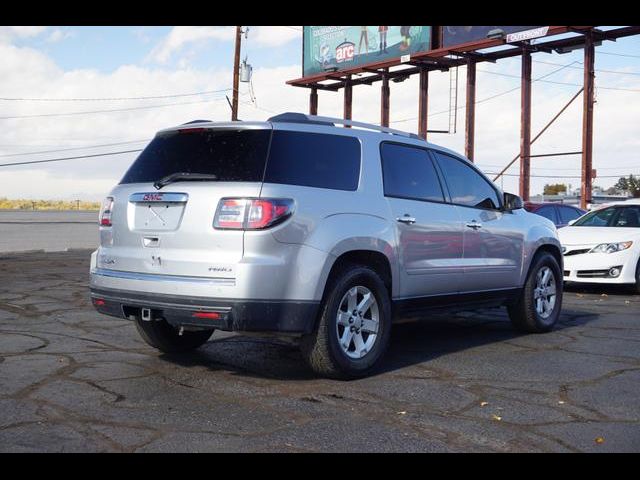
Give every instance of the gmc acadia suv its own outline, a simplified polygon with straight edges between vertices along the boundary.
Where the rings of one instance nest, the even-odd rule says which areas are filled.
[[[93,305],[101,313],[133,320],[144,341],[164,352],[182,352],[200,347],[215,330],[269,333],[298,340],[305,358],[316,373],[331,377],[358,377],[370,373],[380,360],[389,342],[392,320],[438,308],[471,308],[506,305],[514,327],[525,332],[549,332],[559,316],[562,298],[562,256],[555,226],[549,220],[525,211],[518,196],[502,193],[472,163],[447,149],[426,142],[415,135],[362,123],[286,112],[263,122],[218,122],[196,121],[158,132],[105,200],[100,213],[100,247],[92,254],[90,287]]]

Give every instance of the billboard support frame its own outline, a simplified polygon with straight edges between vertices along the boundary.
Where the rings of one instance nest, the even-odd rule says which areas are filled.
[[[604,31],[592,26],[549,26],[546,38],[566,33],[577,33],[575,37],[545,40],[537,37],[535,45],[529,39],[507,44],[505,38],[482,39],[451,47],[441,47],[425,52],[412,54],[408,61],[402,61],[398,58],[363,65],[337,72],[328,72],[287,81],[289,85],[311,89],[310,102],[310,113],[317,115],[318,107],[317,90],[337,91],[348,86],[350,91],[355,85],[370,85],[381,80],[381,124],[388,127],[390,120],[390,101],[389,80],[399,77],[406,77],[416,74],[420,74],[418,130],[426,139],[426,132],[447,133],[441,130],[427,130],[428,83],[422,81],[430,70],[448,71],[451,67],[467,65],[467,96],[465,127],[465,153],[470,160],[474,160],[475,114],[475,101],[469,101],[470,96],[475,100],[475,67],[477,63],[486,62],[496,63],[500,59],[522,56],[523,60],[521,103],[521,138],[520,153],[496,178],[503,174],[509,166],[521,156],[520,194],[528,198],[530,179],[530,146],[546,129],[548,125],[534,139],[530,141],[531,115],[530,102],[531,93],[530,60],[533,52],[550,53],[583,48],[584,54],[582,148],[581,205],[584,209],[591,200],[593,173],[592,169],[593,143],[593,116],[595,76],[594,72],[595,42],[611,40],[640,34],[640,26],[626,26]],[[501,50],[486,52],[479,51],[507,45],[513,46]],[[528,72],[525,68],[525,63],[529,63]],[[351,100],[348,105],[351,114]],[[469,75],[471,64],[473,72]]]

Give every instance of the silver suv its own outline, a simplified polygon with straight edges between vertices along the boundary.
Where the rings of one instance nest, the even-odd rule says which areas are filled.
[[[388,345],[393,319],[419,315],[433,308],[471,308],[506,305],[515,328],[528,332],[549,332],[559,316],[562,297],[562,256],[555,226],[545,218],[526,212],[518,196],[502,193],[474,165],[450,150],[427,143],[415,135],[372,125],[287,112],[263,122],[193,122],[158,132],[105,200],[100,213],[100,245],[91,258],[91,298],[100,313],[133,320],[144,341],[164,352],[184,352],[203,345],[215,330],[266,333],[299,341],[304,356],[315,372],[332,377],[356,377],[368,374],[379,362]]]

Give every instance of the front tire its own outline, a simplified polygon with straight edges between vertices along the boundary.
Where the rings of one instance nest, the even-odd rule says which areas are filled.
[[[135,322],[136,328],[145,342],[151,346],[165,353],[180,353],[190,351],[198,348],[208,341],[214,331],[213,329],[208,330],[184,331],[180,336],[178,330],[163,319],[156,319],[149,321],[144,321],[139,318]]]
[[[513,325],[517,330],[528,333],[543,333],[552,330],[560,314],[563,290],[563,276],[557,261],[551,253],[541,252],[534,257],[526,282],[520,296],[514,304],[508,307],[509,316]]]
[[[383,281],[375,271],[365,266],[351,265],[342,269],[328,287],[321,305],[318,323],[314,332],[302,339],[301,348],[304,357],[312,369],[320,375],[332,378],[354,378],[366,376],[377,366],[388,346],[391,326],[391,304],[388,291]]]

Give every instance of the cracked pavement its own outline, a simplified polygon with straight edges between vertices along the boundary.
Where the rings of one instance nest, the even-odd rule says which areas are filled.
[[[428,321],[396,324],[382,370],[370,378],[347,382],[315,378],[294,346],[262,338],[219,332],[200,350],[183,356],[163,355],[144,344],[131,322],[96,314],[88,296],[89,250],[53,253],[0,254],[0,452],[45,451],[49,452],[86,451],[93,452],[356,451],[581,452],[640,452],[640,295],[606,287],[573,287],[565,291],[563,314],[555,331],[542,335],[521,335],[513,331],[503,309],[434,316]]]

